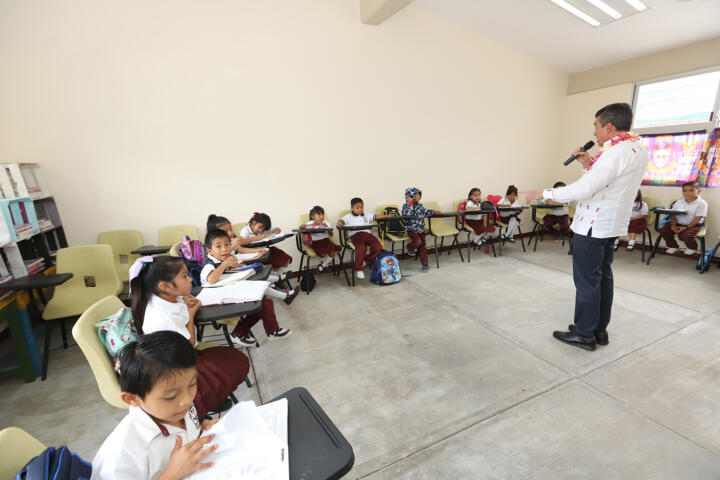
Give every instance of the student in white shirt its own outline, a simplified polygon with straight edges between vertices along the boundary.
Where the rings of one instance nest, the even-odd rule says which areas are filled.
[[[631,251],[634,249],[636,236],[643,233],[647,227],[646,217],[649,212],[648,204],[642,200],[642,195],[639,189],[634,201],[630,221],[628,227],[628,238],[627,251]],[[615,240],[614,248],[617,250],[619,242],[619,238]]]
[[[331,230],[330,232],[312,233],[309,238],[310,242],[306,244],[321,258],[321,263],[317,269],[321,272],[329,265],[333,258],[342,248],[330,240],[330,236],[334,234]],[[323,228],[330,228],[325,219],[325,213],[323,207],[315,205],[309,212],[309,222],[301,226],[302,229]]]
[[[512,243],[514,243],[514,236],[520,223],[520,216],[522,209],[517,211],[503,211],[499,212],[500,217],[498,220],[508,225],[505,233],[501,237],[502,241],[506,239]],[[497,207],[522,207],[518,199],[518,190],[514,185],[510,185],[506,192],[506,196],[498,203]]]
[[[551,200],[546,200],[546,204],[557,204],[561,206],[551,209],[545,216],[543,220],[544,228],[547,232],[552,234],[557,241],[562,237],[567,236],[570,230],[569,211],[567,204],[565,204]],[[558,188],[567,186],[564,182],[558,181],[553,186],[553,188]],[[559,231],[554,228],[554,224],[558,225]]]
[[[127,344],[118,355],[122,400],[129,405],[129,412],[105,440],[92,461],[92,480],[181,480],[197,471],[211,467],[213,463],[204,463],[202,459],[217,449],[218,445],[206,446],[214,438],[213,434],[200,438],[201,431],[210,429],[218,420],[200,421],[193,403],[197,388],[197,360],[195,351],[185,337],[176,332],[161,331],[141,336],[137,341]]]
[[[682,252],[688,255],[696,254],[697,246],[696,236],[704,224],[704,219],[707,214],[708,205],[700,196],[701,190],[696,182],[691,181],[682,185],[682,190],[683,198],[675,202],[672,209],[687,211],[682,215],[672,215],[670,223],[665,225],[660,229],[660,233],[666,243],[667,247],[666,253],[671,254],[676,253],[679,249],[675,236],[677,233],[678,238],[685,243],[686,249]]]
[[[374,259],[381,252],[382,247],[378,239],[371,232],[371,228],[366,229],[348,231],[349,239],[355,247],[355,273],[358,279],[364,279],[363,266],[363,260],[370,267]],[[356,226],[369,225],[377,219],[381,219],[390,218],[390,215],[377,215],[364,213],[364,204],[361,198],[357,197],[351,199],[351,212],[338,221],[337,226]]]
[[[192,283],[185,264],[179,257],[158,256],[156,257],[143,257],[137,260],[130,269],[130,285],[131,289],[133,321],[141,334],[148,334],[161,331],[171,331],[182,335],[193,347],[197,344],[194,318],[202,304],[190,294]],[[236,348],[216,346],[198,351],[198,385],[195,405],[201,418],[209,412],[228,407],[227,400],[230,395],[245,379],[249,371],[249,359]]]
[[[206,224],[206,232],[217,229],[225,231],[231,239],[231,244],[233,248],[233,253],[238,254],[267,253],[269,249],[263,248],[249,248],[242,246],[255,240],[242,239],[234,233],[231,222],[228,218],[214,214],[209,214]]]
[[[255,212],[247,224],[238,234],[239,239],[238,243],[243,246],[255,242],[267,239],[274,235],[281,233],[280,228],[272,229],[271,219],[267,214]],[[269,246],[269,257],[266,263],[272,265],[272,272],[268,280],[274,283],[284,282],[286,270],[293,258],[281,249],[274,246]]]
[[[475,234],[472,243],[478,245],[482,245],[487,239],[491,233],[495,231],[495,228],[489,221],[486,214],[484,219],[482,214],[468,214],[464,216],[465,218],[465,223],[472,228]],[[465,211],[471,212],[475,210],[481,210],[482,198],[481,190],[478,188],[472,188],[468,194],[465,209]]]

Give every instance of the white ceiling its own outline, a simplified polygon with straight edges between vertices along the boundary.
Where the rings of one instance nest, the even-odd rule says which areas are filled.
[[[720,36],[720,0],[645,0],[651,9],[598,27],[593,27],[547,0],[414,0],[412,4],[470,29],[480,34],[569,73],[575,73],[668,49]],[[609,4],[619,5],[625,3],[618,0],[604,0]],[[598,10],[592,10],[599,17],[607,16]],[[585,13],[591,13],[592,5]]]

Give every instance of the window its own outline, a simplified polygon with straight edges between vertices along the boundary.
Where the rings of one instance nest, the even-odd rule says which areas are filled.
[[[720,108],[720,69],[657,81],[640,83],[635,86],[633,107],[634,115],[633,130],[642,136],[642,141],[650,156],[650,164],[643,181],[643,185],[678,185],[688,181],[698,181],[704,186],[720,186],[720,160],[718,152],[720,145],[718,115]]]

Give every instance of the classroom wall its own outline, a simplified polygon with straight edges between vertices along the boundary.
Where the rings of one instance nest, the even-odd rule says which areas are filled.
[[[191,223],[202,228],[209,213],[223,214],[235,222],[246,221],[253,211],[265,211],[285,230],[296,226],[298,215],[316,203],[324,206],[333,221],[354,195],[363,196],[369,210],[384,202],[402,202],[404,188],[420,186],[426,200],[438,200],[444,209],[477,185],[486,193],[503,193],[510,182],[522,188],[541,187],[552,181],[568,75],[411,5],[378,27],[361,24],[357,0],[217,0],[209,3],[186,0],[65,0],[4,0],[0,4],[0,161],[42,163],[72,244],[94,243],[101,230],[139,228],[146,243],[156,243],[158,226]]]

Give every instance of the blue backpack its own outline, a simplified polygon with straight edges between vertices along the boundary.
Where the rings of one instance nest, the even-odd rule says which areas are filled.
[[[370,282],[377,285],[388,285],[396,283],[400,281],[402,277],[399,261],[393,252],[383,251],[374,259],[371,273]]]
[[[91,464],[87,462],[74,453],[69,450],[65,445],[58,449],[50,447],[28,462],[22,470],[15,476],[15,480],[86,480],[90,479],[92,470]]]
[[[704,253],[698,260],[696,265],[696,269],[706,271],[709,269],[711,260],[712,260],[711,256],[713,253],[713,248],[708,248]],[[703,263],[701,263],[705,261],[703,270]]]

